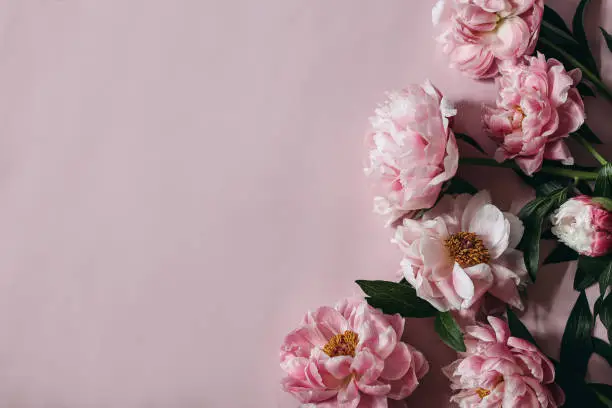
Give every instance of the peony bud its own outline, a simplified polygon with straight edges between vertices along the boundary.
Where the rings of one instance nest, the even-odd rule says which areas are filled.
[[[557,236],[559,240],[582,255],[596,257],[608,254],[612,249],[612,214],[594,198],[583,195],[571,199],[562,204],[551,217],[553,234]]]

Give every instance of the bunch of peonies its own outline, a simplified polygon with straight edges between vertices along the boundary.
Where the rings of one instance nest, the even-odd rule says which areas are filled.
[[[385,216],[390,225],[406,214],[430,207],[435,203],[441,191],[443,183],[451,179],[457,171],[459,154],[454,134],[449,126],[449,118],[456,114],[456,110],[428,80],[422,86],[412,85],[401,91],[389,93],[387,101],[376,110],[376,115],[370,119],[371,127],[367,137],[367,144],[369,149],[368,164],[365,171],[368,176],[376,181],[379,193],[375,198],[375,211]]]
[[[562,204],[558,210],[551,216],[552,226],[551,230],[559,239],[562,242],[580,254],[592,257],[597,257],[606,255],[612,251],[612,214],[600,204],[595,201],[591,197],[582,195],[571,199]]]
[[[528,278],[522,252],[515,249],[523,235],[523,224],[515,215],[501,211],[491,203],[491,197],[486,190],[472,196],[464,194],[455,197],[444,196],[437,205],[419,220],[405,219],[397,229],[393,240],[402,250],[404,257],[401,264],[404,277],[416,289],[418,296],[428,301],[440,311],[468,309],[478,305],[486,292],[513,306],[522,309],[518,288]]]
[[[554,59],[547,60],[541,53],[534,57],[527,57],[518,64],[504,64],[500,69],[501,76],[497,79],[498,95],[496,107],[486,107],[484,113],[484,123],[493,140],[500,144],[495,156],[498,161],[513,159],[526,174],[531,175],[540,170],[544,159],[559,160],[564,164],[571,165],[574,161],[564,139],[581,127],[585,119],[584,105],[576,86],[580,82],[581,72],[577,69],[567,72],[561,63]]]
[[[497,75],[500,63],[504,61],[515,61],[522,56],[531,54],[535,47],[544,10],[544,0],[439,0],[432,12],[433,24],[440,27],[442,31],[437,40],[442,44],[443,50],[449,57],[451,66],[474,78],[490,78]]]
[[[442,338],[455,349],[463,350],[451,337],[465,332],[465,350],[459,359],[443,369],[455,392],[450,401],[462,408],[555,408],[564,405],[564,392],[554,383],[555,373],[553,363],[530,342],[511,336],[506,321],[488,315],[488,323],[478,323],[478,314],[487,298],[522,310],[524,306],[519,291],[529,281],[523,253],[517,248],[523,237],[539,237],[544,217],[550,217],[553,232],[563,243],[583,256],[600,257],[612,253],[612,198],[575,197],[565,201],[534,201],[532,206],[540,219],[525,225],[516,215],[499,210],[486,190],[471,194],[448,194],[459,165],[459,152],[450,119],[458,112],[429,81],[387,94],[389,98],[376,110],[367,135],[368,158],[365,173],[375,184],[374,210],[394,228],[392,241],[402,251],[401,274],[408,284],[383,282],[377,292],[401,286],[392,296],[385,292],[376,304],[391,304],[398,293],[413,297],[411,302],[400,300],[401,306],[418,304],[435,313],[420,297],[437,309],[436,331],[453,319],[469,317],[468,327],[443,327],[442,332],[459,331]],[[577,182],[587,173],[586,181],[596,179],[589,171],[543,167],[544,160],[556,160],[569,167],[575,162],[564,140],[585,123],[584,104],[577,88],[583,74],[578,70],[567,71],[559,61],[534,53],[544,9],[543,0],[439,0],[433,11],[433,22],[443,30],[438,38],[452,65],[473,78],[496,78],[498,94],[495,106],[483,108],[483,127],[498,146],[494,159],[476,159],[492,165],[511,159],[529,177],[540,170]],[[405,321],[398,315],[386,315],[360,299],[340,302],[335,308],[323,307],[305,317],[300,327],[287,336],[281,349],[281,365],[286,374],[282,386],[308,407],[387,408],[387,399],[401,400],[411,395],[430,367],[423,354],[401,340]],[[550,195],[555,199],[571,194],[575,184],[561,183],[562,193]],[[530,258],[529,266],[537,265],[538,258]],[[606,159],[594,153],[603,166]]]
[[[489,325],[483,324],[466,327],[467,335],[465,341],[467,350],[460,358],[442,370],[451,381],[451,388],[456,391],[451,400],[461,408],[491,408],[495,407],[506,408],[554,408],[562,406],[565,399],[563,391],[554,383],[555,371],[552,362],[538,350],[536,346],[523,339],[511,337],[507,323],[495,317],[488,317]]]
[[[422,353],[400,340],[404,329],[404,320],[398,315],[388,316],[371,307],[363,300],[348,299],[338,303],[335,307],[321,307],[305,316],[300,327],[287,335],[281,348],[281,366],[286,374],[282,382],[283,388],[303,403],[320,408],[344,407],[351,408],[387,407],[387,398],[401,400],[413,393],[421,378],[429,371],[429,366]]]

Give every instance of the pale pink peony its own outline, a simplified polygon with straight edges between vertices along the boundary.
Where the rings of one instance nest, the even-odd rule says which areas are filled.
[[[326,408],[338,407],[351,408],[387,408],[387,398],[401,400],[412,394],[421,379],[429,370],[429,366],[422,353],[400,340],[404,329],[404,320],[398,315],[386,315],[370,306],[363,299],[348,299],[338,303],[335,307],[322,307],[307,314],[298,328],[287,335],[281,348],[280,356],[281,366],[286,374],[282,382],[283,388],[309,407]]]
[[[513,159],[527,175],[531,175],[540,170],[544,159],[558,160],[567,165],[573,164],[574,160],[564,140],[568,135],[581,127],[585,119],[584,104],[576,86],[581,81],[581,72],[577,69],[567,72],[559,61],[545,58],[541,53],[534,57],[527,57],[517,65],[509,64],[503,66],[500,71],[502,75],[497,79],[498,93],[496,107],[485,107],[483,117],[485,126],[491,136],[499,145],[495,158],[499,161]]]
[[[430,82],[426,81],[422,86],[412,85],[403,90],[389,93],[388,100],[375,111],[376,116],[370,118],[371,128],[367,137],[369,152],[366,174],[375,180],[379,193],[375,200],[375,212],[384,215],[390,224],[408,213],[433,206],[439,196],[443,183],[451,179],[457,171],[459,154],[454,134],[449,126],[449,118],[455,115],[456,111],[452,106]]]
[[[570,199],[561,205],[551,217],[552,225],[551,231],[565,244],[579,253],[586,256],[597,257],[606,255],[612,251],[612,214],[600,204],[594,201],[591,197],[583,195]]]
[[[433,25],[442,26],[442,33],[438,38],[450,60],[451,66],[474,78],[491,78],[497,74],[500,61],[514,61],[518,58],[532,53],[536,45],[544,8],[544,0],[439,0],[432,12]]]
[[[552,362],[538,350],[536,346],[525,340],[510,336],[509,328],[506,322],[496,317],[488,317],[489,325],[482,324],[467,327],[465,340],[467,351],[461,354],[461,358],[442,369],[451,381],[451,388],[458,392],[450,399],[461,408],[553,408],[562,406],[565,399],[563,391],[554,383],[555,371]]]
[[[426,300],[440,311],[477,309],[486,292],[502,301],[518,308],[524,307],[517,288],[527,280],[527,272],[521,251],[515,249],[521,239],[524,229],[522,222],[515,215],[501,211],[491,203],[491,197],[487,191],[481,191],[474,196],[464,194],[453,197],[445,195],[434,208],[425,214],[421,220],[404,219],[403,224],[397,228],[393,242],[398,244],[404,255],[401,265],[404,277],[416,290],[418,296]]]

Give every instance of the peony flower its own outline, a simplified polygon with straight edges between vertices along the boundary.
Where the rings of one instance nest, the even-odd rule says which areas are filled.
[[[283,389],[292,394],[304,404],[310,403],[309,407],[328,408],[336,407],[357,408],[387,408],[387,398],[401,400],[412,394],[421,379],[429,370],[429,366],[422,353],[400,340],[404,327],[404,320],[398,315],[385,315],[380,311],[371,307],[362,299],[346,299],[333,307],[322,307],[307,314],[298,328],[287,335],[280,351],[281,366],[286,374],[282,382]]]
[[[573,164],[574,160],[564,140],[568,135],[581,127],[585,119],[584,105],[576,86],[581,81],[581,72],[577,69],[567,72],[559,61],[552,59],[546,60],[543,54],[538,53],[537,57],[527,57],[517,65],[506,64],[501,68],[501,76],[496,80],[499,91],[496,107],[485,107],[483,120],[486,128],[492,137],[499,145],[495,158],[500,161],[513,158],[523,171],[530,176],[541,169],[543,159],[559,160],[566,165]]]
[[[603,256],[611,252],[612,248],[612,214],[601,205],[595,202],[591,197],[582,195],[568,200],[560,206],[551,217],[553,234],[557,236],[559,240],[580,254],[593,257]]]
[[[439,311],[476,309],[486,292],[521,310],[523,306],[517,288],[527,280],[527,273],[522,252],[515,249],[521,239],[524,228],[522,223],[515,215],[501,211],[491,203],[491,197],[487,191],[481,191],[473,196],[463,194],[456,197],[444,196],[434,208],[425,214],[421,220],[404,219],[403,224],[397,228],[393,242],[398,244],[404,255],[401,265],[404,277],[416,290],[418,296],[428,301]]]
[[[369,152],[366,174],[377,181],[380,195],[375,198],[375,212],[386,216],[389,225],[408,213],[433,206],[439,196],[443,183],[453,177],[457,171],[459,154],[454,134],[449,127],[449,118],[455,115],[456,111],[452,106],[428,80],[422,86],[412,85],[401,91],[391,92],[388,96],[388,100],[375,111],[376,115],[370,119],[371,127],[367,137]]]
[[[439,0],[432,12],[433,24],[442,27],[443,31],[437,40],[442,44],[444,52],[449,55],[451,66],[474,78],[490,78],[496,75],[501,61],[515,61],[522,56],[531,54],[535,48],[543,15],[544,0]]]
[[[458,391],[450,400],[462,408],[541,408],[553,408],[562,406],[565,400],[563,391],[554,383],[555,371],[552,362],[532,344],[525,340],[510,336],[509,328],[506,322],[494,317],[488,317],[489,325],[482,324],[466,327],[467,334],[465,340],[467,350],[459,359],[442,370],[451,381],[451,389]]]

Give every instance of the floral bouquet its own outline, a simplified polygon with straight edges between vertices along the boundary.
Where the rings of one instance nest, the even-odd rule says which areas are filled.
[[[612,164],[595,150],[600,140],[586,125],[583,98],[596,96],[612,102],[612,91],[601,78],[586,39],[583,16],[589,0],[580,1],[570,30],[561,17],[541,0],[439,0],[432,12],[433,22],[439,31],[438,40],[452,67],[475,79],[495,78],[498,93],[495,105],[482,108],[482,125],[497,146],[494,158],[460,156],[458,141],[485,152],[473,138],[453,131],[453,119],[458,110],[429,81],[389,93],[386,101],[375,110],[367,136],[366,174],[375,186],[374,210],[393,231],[392,243],[403,253],[397,282],[357,280],[366,298],[341,300],[335,307],[322,307],[306,315],[299,327],[287,335],[281,348],[282,386],[306,407],[388,407],[388,400],[403,400],[410,396],[431,369],[424,354],[402,340],[405,318],[435,318],[435,330],[444,343],[458,352],[458,359],[442,369],[453,391],[451,403],[462,408],[481,407],[612,407],[612,386],[585,382],[588,360],[595,352],[612,364],[612,227]],[[543,264],[578,261],[573,287],[580,292],[563,334],[559,362],[545,355],[514,312],[529,306],[522,293],[525,287],[536,280],[540,263],[540,240],[557,240],[556,247]],[[487,166],[511,168],[536,191],[536,197],[515,214],[498,209],[487,190],[479,191],[468,182],[456,176],[459,166]],[[578,166],[565,140],[573,138],[598,160],[599,167]],[[591,310],[584,289],[598,284],[600,296]],[[608,331],[608,341],[592,337],[596,317]],[[604,39],[612,52],[612,37],[601,28]]]

